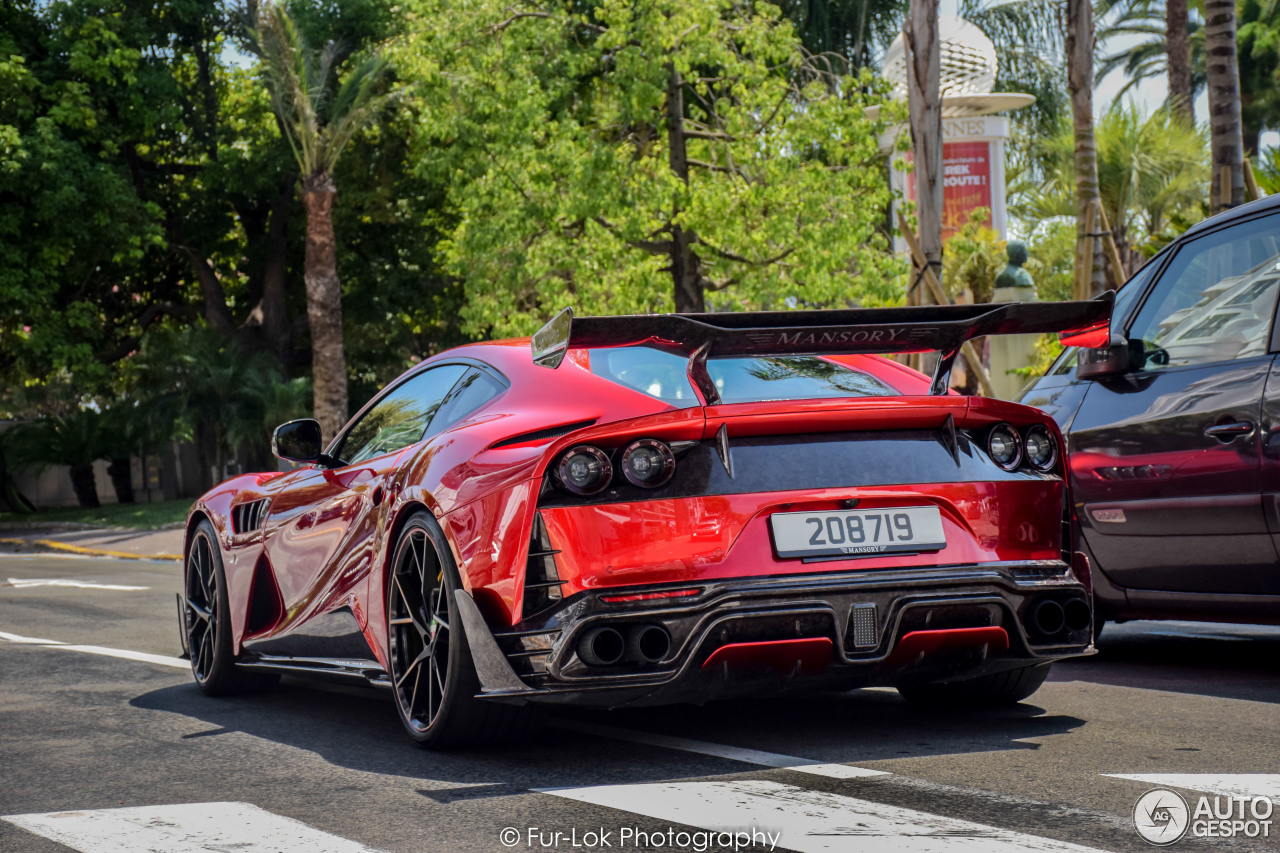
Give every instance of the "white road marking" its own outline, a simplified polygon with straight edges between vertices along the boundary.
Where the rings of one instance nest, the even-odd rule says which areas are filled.
[[[792,770],[798,772],[838,779],[847,779],[888,775],[882,771],[835,763],[825,763],[814,760],[648,732],[625,729],[599,724],[557,721],[551,725],[558,728],[615,739],[723,758],[761,766]]]
[[[760,780],[720,782],[665,783],[549,789],[539,789],[544,793],[712,831],[749,832],[754,828],[769,832],[782,832],[777,848],[810,853],[857,850],[861,853],[1012,853],[1016,851],[1054,851],[1058,853],[1100,853],[1095,849],[900,807]]]
[[[71,644],[60,641],[26,637],[5,632],[0,632],[0,640],[23,645],[31,645],[117,658],[133,660],[187,670],[190,670],[190,663],[185,659],[141,652],[90,645]]]
[[[105,590],[130,591],[148,591],[150,587],[96,583],[67,579],[31,579],[9,578],[8,583],[16,588],[27,588],[47,586]]]
[[[1280,774],[1197,774],[1158,773],[1154,774],[1102,774],[1109,777],[1137,781],[1153,786],[1172,787],[1219,795],[1252,797],[1263,796],[1280,803]]]
[[[1,819],[83,853],[138,853],[142,851],[164,851],[168,853],[225,853],[231,849],[239,853],[378,853],[374,849],[316,829],[299,821],[272,813],[248,803],[217,802],[8,816]]]

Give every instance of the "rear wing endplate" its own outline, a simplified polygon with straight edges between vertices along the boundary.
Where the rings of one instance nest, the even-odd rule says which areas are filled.
[[[531,338],[534,363],[556,369],[569,349],[628,346],[646,344],[686,354],[696,363],[712,356],[829,355],[859,353],[891,354],[930,351],[941,353],[930,393],[945,393],[950,370],[962,345],[971,339],[989,335],[1058,333],[1066,346],[1104,347],[1109,341],[1109,324],[1115,296],[1110,290],[1094,300],[1045,303],[1015,303],[801,311],[631,315],[574,318],[571,308],[565,308]],[[697,365],[691,364],[691,376],[700,372]]]

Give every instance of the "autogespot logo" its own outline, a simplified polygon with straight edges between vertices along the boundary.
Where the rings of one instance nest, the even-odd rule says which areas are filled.
[[[1190,820],[1190,813],[1188,805],[1181,795],[1166,789],[1154,789],[1144,794],[1136,803],[1133,814],[1134,825],[1139,834],[1147,841],[1153,844],[1162,846],[1172,844],[1180,839],[1186,834]]]

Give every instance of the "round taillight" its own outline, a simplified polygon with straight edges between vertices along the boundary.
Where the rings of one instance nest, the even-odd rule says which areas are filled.
[[[592,495],[604,490],[612,478],[612,467],[608,455],[598,448],[588,445],[579,445],[568,450],[560,459],[556,469],[557,478],[561,486],[570,492],[581,495]]]
[[[1021,440],[1016,430],[1006,422],[992,428],[988,436],[987,445],[989,453],[993,461],[1002,468],[1009,471],[1015,470],[1021,462],[1023,453]]]
[[[1049,430],[1044,425],[1034,425],[1027,430],[1024,441],[1025,454],[1028,461],[1033,467],[1041,471],[1048,471],[1052,469],[1057,460],[1057,444]]]
[[[674,474],[676,463],[673,453],[665,443],[652,439],[640,439],[627,446],[621,458],[622,471],[627,480],[634,485],[646,488],[657,488],[669,482]]]

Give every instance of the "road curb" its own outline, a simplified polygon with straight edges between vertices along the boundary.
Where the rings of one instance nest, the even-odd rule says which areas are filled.
[[[33,540],[9,538],[0,538],[0,545],[16,546],[25,550],[66,552],[86,556],[105,557],[121,559],[170,561],[182,561],[182,555],[164,554],[149,555],[83,547],[46,539]]]

